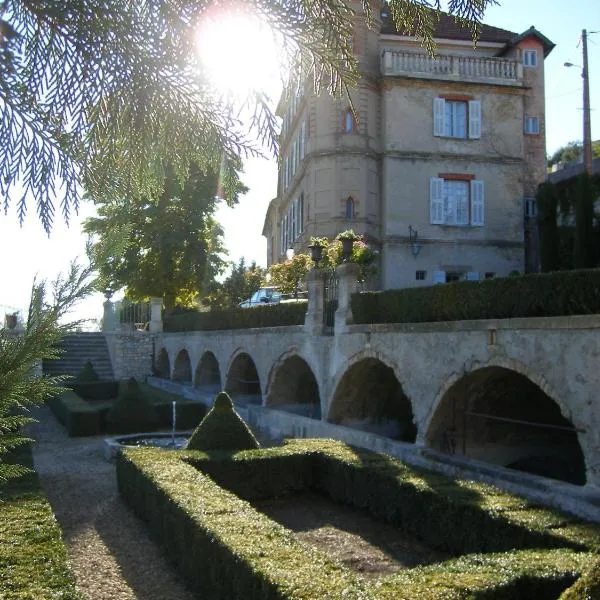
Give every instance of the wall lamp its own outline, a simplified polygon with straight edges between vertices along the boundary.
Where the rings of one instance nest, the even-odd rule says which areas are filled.
[[[422,245],[418,241],[418,231],[410,225],[408,226],[409,232],[409,241],[412,253],[415,258],[417,257],[421,249]]]

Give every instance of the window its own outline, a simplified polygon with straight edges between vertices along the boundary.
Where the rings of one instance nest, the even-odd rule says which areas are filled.
[[[537,67],[537,50],[533,49],[524,49],[523,52],[523,65],[526,67]]]
[[[426,279],[426,271],[422,270],[417,270],[415,273],[415,279],[418,281],[425,281]]]
[[[446,283],[453,282],[461,280],[463,274],[459,272],[446,272],[445,275],[445,281]]]
[[[529,117],[525,117],[524,128],[525,133],[530,134],[539,134],[540,131],[539,126],[539,117],[535,116],[531,116]]]
[[[536,199],[532,197],[524,198],[524,216],[531,218],[537,216],[537,212]]]
[[[484,274],[485,279],[492,279],[494,278],[496,274],[493,272],[485,272],[485,276]]]
[[[479,180],[445,179],[438,177],[433,177],[430,181],[430,224],[436,224],[465,226],[463,225],[483,226],[485,218],[484,193],[484,182]]]
[[[354,219],[355,213],[355,203],[352,197],[348,197],[346,201],[345,210],[345,218],[349,220]]]
[[[303,120],[300,127],[299,140],[299,160],[302,161],[305,155],[305,149],[306,127],[306,120]]]
[[[481,137],[481,105],[480,101],[455,100],[438,97],[434,99],[434,136],[445,137],[477,139]]]
[[[344,125],[344,129],[345,133],[351,133],[355,131],[355,121],[353,113],[351,109],[347,109],[345,115]]]

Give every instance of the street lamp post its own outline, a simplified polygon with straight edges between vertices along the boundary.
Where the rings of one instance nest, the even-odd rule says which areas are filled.
[[[583,63],[581,76],[583,80],[583,150],[584,168],[591,176],[592,172],[592,152],[591,129],[590,104],[589,83],[588,57],[587,44],[587,32],[585,28],[582,31],[582,41]],[[564,63],[565,67],[578,66],[569,62]]]

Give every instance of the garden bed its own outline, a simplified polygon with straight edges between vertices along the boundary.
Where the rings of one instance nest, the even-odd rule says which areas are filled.
[[[24,476],[0,483],[0,597],[4,600],[20,600],[24,599],[47,600],[53,599],[70,600],[83,600],[83,596],[76,590],[74,576],[67,562],[67,553],[61,535],[61,531],[35,473],[32,472]],[[12,456],[15,463],[32,465],[30,449],[26,447]]]
[[[564,514],[531,505],[528,501],[484,484],[453,479],[407,466],[395,459],[326,440],[301,440],[279,448],[239,453],[232,456],[183,451],[167,453],[149,449],[127,449],[117,462],[118,485],[126,501],[142,517],[190,582],[206,598],[249,598],[266,599],[353,598],[386,600],[400,598],[522,598],[555,599],[578,578],[599,550],[600,528]],[[337,556],[319,540],[293,531],[304,516],[296,515],[296,524],[286,528],[252,507],[281,509],[282,496],[308,493],[343,506],[342,512],[349,507],[398,531],[395,539],[409,545],[407,558],[378,565],[375,554],[358,557],[359,552],[343,554],[347,531],[332,542],[343,550]],[[381,552],[382,539],[378,539],[374,547]]]
[[[107,421],[107,416],[116,398],[86,400],[72,390],[67,390],[46,401],[58,421],[66,427],[68,433],[70,437],[100,435],[108,432]],[[144,395],[152,404],[158,413],[159,423],[158,429],[170,429],[172,425],[172,403],[176,401],[177,421],[177,429],[186,430],[195,428],[205,415],[206,409],[202,403],[178,396],[143,383],[138,383],[139,387]],[[122,433],[114,430],[113,433]],[[118,384],[123,385],[124,381]]]

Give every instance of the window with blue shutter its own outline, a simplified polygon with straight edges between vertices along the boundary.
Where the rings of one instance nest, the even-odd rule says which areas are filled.
[[[430,180],[430,224],[445,224],[444,211],[444,204],[443,189],[444,179],[433,177]]]

